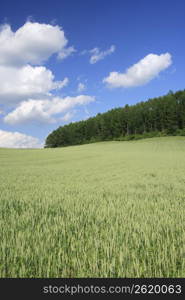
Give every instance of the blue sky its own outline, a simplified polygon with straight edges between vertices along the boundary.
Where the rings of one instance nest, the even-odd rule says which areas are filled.
[[[1,29],[0,34],[0,147],[37,147],[43,143],[49,132],[64,124],[90,117],[113,108],[135,103],[165,94],[170,90],[174,91],[185,88],[184,80],[185,76],[185,0],[162,0],[151,1],[145,0],[111,0],[107,1],[101,0],[64,0],[11,1],[1,1],[0,18]]]

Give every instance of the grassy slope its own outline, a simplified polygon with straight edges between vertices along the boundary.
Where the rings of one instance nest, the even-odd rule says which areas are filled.
[[[56,149],[26,150],[0,149],[0,233],[1,237],[0,248],[0,277],[113,277],[184,277],[183,219],[185,194],[185,137],[165,137],[129,142],[108,142]]]

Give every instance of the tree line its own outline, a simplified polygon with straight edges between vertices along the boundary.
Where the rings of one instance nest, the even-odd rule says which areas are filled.
[[[167,95],[151,99],[145,102],[141,102],[130,106],[127,104],[122,108],[115,108],[105,113],[99,114],[86,120],[76,122],[63,126],[61,126],[48,135],[45,142],[45,147],[60,147],[72,145],[77,145],[101,141],[120,140],[129,140],[155,136],[168,135],[185,135],[185,90],[174,92],[170,91]]]

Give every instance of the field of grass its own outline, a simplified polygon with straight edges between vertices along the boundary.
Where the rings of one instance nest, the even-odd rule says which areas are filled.
[[[50,149],[34,149],[30,150],[0,149],[0,277],[185,277],[184,219],[185,199],[185,137],[164,137],[128,142],[105,142],[64,148]]]

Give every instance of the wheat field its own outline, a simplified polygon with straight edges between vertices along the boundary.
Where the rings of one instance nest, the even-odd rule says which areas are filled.
[[[62,148],[50,149],[0,149],[0,277],[185,277],[184,219],[185,197],[185,137],[161,137],[128,142],[106,142]]]

